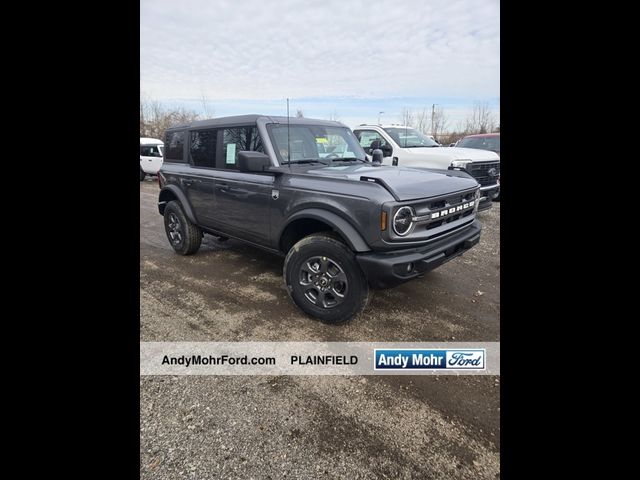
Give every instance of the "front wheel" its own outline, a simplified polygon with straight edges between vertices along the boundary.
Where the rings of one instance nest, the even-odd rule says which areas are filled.
[[[326,234],[314,234],[304,238],[295,244],[288,253],[284,263],[283,272],[288,292],[298,307],[311,316],[326,323],[335,324],[345,323],[363,310],[367,304],[370,295],[368,283],[351,250],[339,240]]]
[[[164,224],[167,237],[171,245],[176,252],[182,255],[190,255],[198,251],[200,247],[202,239],[202,231],[197,225],[193,224],[185,214],[180,203],[176,201],[171,201],[165,206],[164,217]]]
[[[142,182],[145,178],[146,174],[145,173],[140,166],[140,181]]]

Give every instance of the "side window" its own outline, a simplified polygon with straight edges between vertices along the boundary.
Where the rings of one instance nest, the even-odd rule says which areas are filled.
[[[254,151],[263,152],[263,145],[257,127],[251,126],[244,127],[223,128],[223,133],[222,158],[218,159],[217,168],[233,169],[237,169],[237,159],[239,151]]]
[[[375,131],[371,130],[359,130],[354,132],[358,139],[360,144],[363,148],[367,154],[371,154],[372,150],[371,145],[373,141],[378,140],[380,141],[380,145],[382,146],[386,145],[386,141],[382,138],[380,134]]]
[[[173,132],[168,132],[165,139],[166,159],[171,161],[184,162],[184,147],[185,131],[175,131]]]
[[[206,130],[201,130],[191,131],[190,136],[190,155],[194,166],[215,168],[216,158],[217,135],[218,131],[217,129],[208,129]]]
[[[162,155],[156,145],[145,145],[140,147],[140,155],[144,156],[153,157],[161,157]]]

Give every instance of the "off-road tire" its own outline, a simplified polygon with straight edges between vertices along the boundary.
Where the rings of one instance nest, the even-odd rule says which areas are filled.
[[[329,324],[341,324],[349,321],[367,306],[370,296],[369,285],[350,248],[330,233],[316,233],[308,236],[297,242],[289,251],[284,262],[283,273],[288,293],[299,308],[312,317]],[[329,282],[329,287],[325,287],[324,293],[313,282],[319,278]],[[310,259],[316,259],[320,268],[317,275],[308,275],[317,271],[309,268]],[[343,296],[336,295],[341,289]],[[325,275],[320,271],[325,267]],[[315,302],[309,299],[315,297]],[[325,299],[329,300],[325,306]],[[335,306],[330,304],[336,302]]]
[[[181,255],[191,255],[198,251],[200,247],[203,235],[201,230],[197,225],[193,224],[185,214],[181,204],[177,201],[170,201],[166,206],[164,212],[164,219],[165,231],[170,244],[177,253]]]

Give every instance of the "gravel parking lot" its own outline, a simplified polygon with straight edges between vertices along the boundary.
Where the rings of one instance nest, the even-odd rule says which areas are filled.
[[[276,377],[254,376],[164,377],[141,377],[141,479],[191,479],[362,478],[499,479],[499,412],[499,377],[485,376]],[[480,244],[467,253],[423,277],[391,290],[377,291],[367,309],[345,326],[329,326],[311,319],[298,310],[288,296],[282,278],[283,259],[235,241],[219,242],[206,235],[199,253],[187,258],[175,254],[168,244],[156,203],[159,190],[155,179],[147,178],[140,186],[140,341],[499,341],[500,204],[478,215],[484,227]]]

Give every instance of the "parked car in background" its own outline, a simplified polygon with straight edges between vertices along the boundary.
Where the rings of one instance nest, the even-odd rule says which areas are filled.
[[[494,151],[500,156],[500,133],[491,133],[489,134],[477,134],[464,137],[457,143],[457,147],[469,148]]]
[[[143,181],[146,175],[156,175],[162,166],[164,145],[163,141],[158,139],[140,137],[140,181]]]
[[[481,198],[479,210],[483,210],[491,207],[491,200],[499,194],[500,157],[494,152],[473,149],[452,147],[443,147],[428,136],[411,127],[399,125],[367,125],[363,124],[355,128],[354,132],[360,144],[369,156],[376,147],[382,149],[384,157],[383,165],[396,165],[404,167],[463,171],[475,178],[481,186]]]
[[[489,134],[478,134],[466,136],[457,142],[457,147],[471,148],[475,149],[488,150],[495,152],[500,156],[500,133],[491,133]],[[500,192],[492,199],[499,201],[500,199]]]

